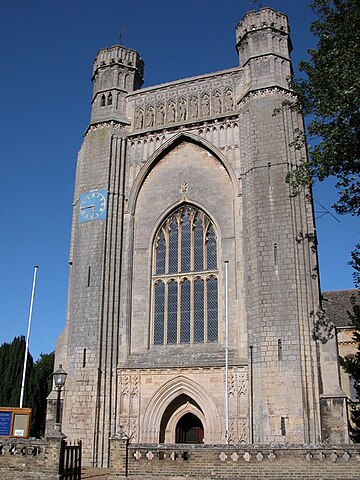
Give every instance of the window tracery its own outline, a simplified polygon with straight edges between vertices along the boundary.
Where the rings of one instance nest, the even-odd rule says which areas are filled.
[[[167,217],[160,227],[155,237],[153,252],[152,281],[152,345],[189,343],[212,342],[218,341],[218,280],[217,257],[217,240],[215,228],[209,217],[201,210],[189,205],[184,205]]]

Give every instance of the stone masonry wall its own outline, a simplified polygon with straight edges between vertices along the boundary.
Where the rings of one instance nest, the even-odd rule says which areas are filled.
[[[340,447],[320,446],[313,447],[293,446],[232,446],[168,445],[159,447],[154,445],[130,445],[126,453],[126,440],[121,439],[117,440],[113,439],[111,463],[115,476],[109,478],[117,478],[115,474],[126,475],[130,477],[149,478],[155,475],[159,478],[173,477],[180,478],[186,478],[243,479],[294,480],[292,479],[311,480],[319,479],[326,480],[353,480],[360,479],[359,463],[360,459],[360,447],[353,445],[344,445]],[[127,469],[125,464],[127,460]]]
[[[58,472],[59,468],[60,448],[60,439],[37,440],[31,439],[22,439],[0,438],[0,476],[1,480],[59,480]]]
[[[301,126],[301,118],[285,108],[273,115],[285,99],[291,100],[287,79],[290,72],[290,44],[286,17],[268,8],[247,14],[238,26],[236,44],[241,60],[240,67],[134,91],[142,84],[142,64],[136,52],[118,46],[100,51],[95,63],[92,115],[77,162],[70,256],[69,292],[66,327],[57,345],[56,363],[62,363],[68,374],[63,403],[63,431],[71,441],[82,438],[84,464],[108,467],[110,436],[123,431],[132,441],[155,442],[162,427],[163,413],[175,399],[187,394],[200,408],[200,413],[209,424],[224,417],[215,404],[223,379],[219,359],[225,344],[225,260],[229,262],[229,294],[230,368],[241,368],[251,381],[240,403],[230,402],[230,434],[233,441],[246,441],[244,430],[251,441],[264,444],[318,444],[325,441],[339,444],[347,441],[344,397],[339,387],[336,344],[318,345],[312,335],[319,300],[315,249],[309,239],[315,239],[311,204],[303,194],[293,198],[284,177],[299,162],[301,153],[289,148],[295,127]],[[153,318],[152,271],[155,233],[168,214],[187,202],[204,211],[215,224],[218,244],[218,345],[208,350],[183,343],[174,350],[165,345],[153,347],[151,331]],[[245,475],[271,475],[272,464],[282,465],[284,476],[298,469],[318,479],[306,465],[327,465],[330,474],[340,465],[356,465],[353,454],[339,453],[329,461],[330,451],[314,462],[304,460],[305,450],[293,450],[289,457],[286,447],[272,458],[271,449],[244,457],[247,451],[231,451],[235,458],[219,456],[222,451],[201,446],[186,460],[179,454],[174,461],[157,451],[154,458],[141,446],[137,460],[129,453],[129,468],[132,473],[167,472],[215,475],[225,473],[229,479],[241,468]],[[80,194],[97,189],[108,191],[107,217],[96,221],[78,222]],[[219,443],[225,438],[220,428],[213,425],[209,442]],[[240,434],[231,433],[232,420],[242,426]],[[203,367],[217,369],[217,374],[204,374]],[[172,414],[172,436],[175,431],[177,417]],[[164,387],[160,403],[156,387]],[[140,438],[151,430],[157,434]],[[176,378],[175,368],[183,372]],[[210,385],[211,376],[217,381]]]
[[[243,102],[240,122],[244,127],[239,134],[242,156],[242,189],[243,207],[245,290],[248,342],[253,348],[253,400],[254,441],[264,443],[316,443],[320,441],[315,431],[315,420],[308,421],[307,416],[315,419],[314,402],[304,405],[305,391],[316,391],[316,374],[309,375],[304,368],[304,351],[311,358],[316,358],[314,341],[309,346],[307,338],[310,326],[306,323],[310,313],[315,308],[307,297],[307,291],[313,292],[314,298],[319,298],[310,276],[312,265],[307,260],[307,252],[299,249],[297,238],[299,231],[306,235],[311,227],[303,218],[306,211],[305,205],[294,205],[286,179],[289,163],[287,127],[284,117],[272,115],[275,109],[285,98],[282,92],[271,89],[249,97]],[[305,279],[307,288],[300,290],[298,278]],[[298,305],[306,305],[308,310],[303,313]],[[287,393],[290,389],[293,395],[290,403]],[[297,224],[292,220],[296,216]]]

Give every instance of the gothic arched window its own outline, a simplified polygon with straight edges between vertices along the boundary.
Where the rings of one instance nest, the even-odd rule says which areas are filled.
[[[218,338],[218,292],[217,239],[215,227],[209,217],[202,211],[192,206],[186,205],[179,208],[167,217],[156,233],[153,250],[152,281],[152,344],[156,345],[169,344],[210,342],[216,342]]]

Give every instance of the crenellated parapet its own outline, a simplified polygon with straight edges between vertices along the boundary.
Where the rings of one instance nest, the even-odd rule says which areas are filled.
[[[237,44],[249,31],[261,30],[265,28],[269,28],[283,32],[289,35],[290,31],[287,16],[268,7],[264,7],[266,8],[261,8],[258,12],[254,11],[248,12],[244,17],[238,24],[236,28],[236,36]]]
[[[286,88],[288,87],[288,79],[291,74],[292,70],[290,58],[290,54],[292,47],[289,35],[290,30],[288,22],[287,16],[270,8],[263,8],[258,12],[252,11],[246,14],[243,19],[236,27],[236,46],[239,56],[240,66],[245,68],[248,85],[248,90],[255,90],[275,86]]]
[[[144,64],[138,53],[134,50],[117,45],[110,48],[101,49],[95,59],[93,67],[93,92],[91,124],[107,121],[117,121],[124,124],[128,123],[126,116],[126,107],[125,98],[126,94],[140,88],[143,83]]]
[[[93,68],[93,75],[96,75],[97,71],[102,68],[107,67],[111,67],[115,65],[127,67],[136,70],[142,82],[144,70],[144,63],[137,51],[132,49],[128,49],[120,45],[116,45],[109,48],[104,48],[99,51],[94,61]]]

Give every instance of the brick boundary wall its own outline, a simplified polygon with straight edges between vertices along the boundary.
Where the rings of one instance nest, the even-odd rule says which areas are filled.
[[[60,448],[61,438],[33,439],[23,439],[3,437],[0,440],[0,476],[1,480],[58,480],[59,476],[58,472],[59,468]]]
[[[113,475],[108,478],[115,479],[121,475],[131,477],[160,479],[169,477],[186,478],[217,479],[236,480],[240,479],[253,480],[261,479],[274,480],[355,480],[360,479],[360,445],[345,445],[333,446],[325,445],[304,447],[295,445],[283,446],[273,446],[269,445],[259,446],[191,445],[140,445],[127,444],[127,439],[111,439],[111,464]]]

